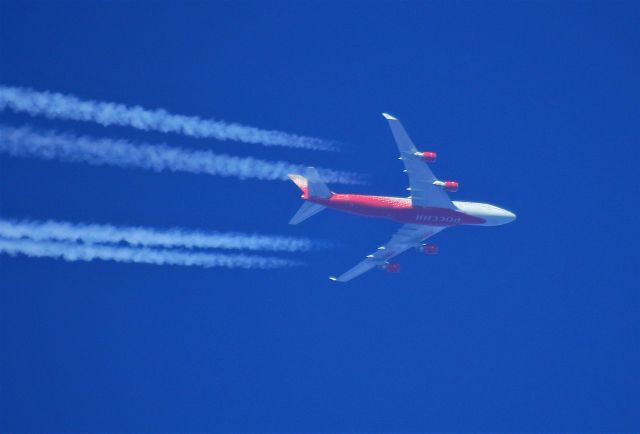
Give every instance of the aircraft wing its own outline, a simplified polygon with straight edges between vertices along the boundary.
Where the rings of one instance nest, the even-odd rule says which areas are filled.
[[[409,176],[410,190],[412,202],[413,206],[432,207],[455,208],[447,194],[443,189],[433,184],[437,179],[425,161],[421,157],[414,155],[418,151],[399,120],[384,112],[383,115],[388,122],[400,153],[400,157],[404,164],[406,172]]]
[[[331,280],[342,282],[348,281],[378,266],[384,265],[388,260],[402,253],[412,247],[419,246],[421,242],[444,229],[446,227],[441,227],[412,224],[405,224],[395,233],[387,244],[378,248],[376,252],[368,256],[361,262],[338,277],[330,277]]]

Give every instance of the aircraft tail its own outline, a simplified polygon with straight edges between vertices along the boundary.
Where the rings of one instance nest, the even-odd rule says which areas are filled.
[[[304,175],[292,174],[287,175],[302,191],[304,200],[310,197],[323,198],[329,198],[332,194],[327,185],[321,180],[317,171],[314,167],[309,167],[305,169]]]
[[[316,169],[312,167],[307,167],[304,173],[304,176],[296,174],[288,174],[289,178],[298,186],[303,193],[303,199],[316,198],[329,198],[332,194],[328,187],[320,178]],[[294,216],[290,220],[289,224],[297,224],[316,214],[326,208],[325,206],[311,202],[305,202]]]

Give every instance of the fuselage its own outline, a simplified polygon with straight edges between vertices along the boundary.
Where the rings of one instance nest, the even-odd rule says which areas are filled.
[[[306,200],[331,208],[345,212],[368,217],[387,219],[403,223],[421,224],[435,226],[477,225],[488,226],[496,226],[512,222],[517,217],[512,212],[489,204],[470,202],[453,201],[454,208],[425,207],[413,206],[410,198],[391,197],[350,194],[340,194],[334,193],[329,198],[310,197]]]

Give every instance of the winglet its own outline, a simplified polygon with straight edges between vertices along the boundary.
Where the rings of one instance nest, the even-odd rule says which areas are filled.
[[[387,113],[382,113],[383,117],[388,120],[398,120],[398,119],[394,117]]]

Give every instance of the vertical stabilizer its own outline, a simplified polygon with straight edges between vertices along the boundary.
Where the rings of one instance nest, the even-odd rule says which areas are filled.
[[[305,171],[304,175],[307,180],[308,192],[309,197],[325,198],[329,198],[332,194],[327,185],[321,180],[317,171],[314,167],[307,167]]]

